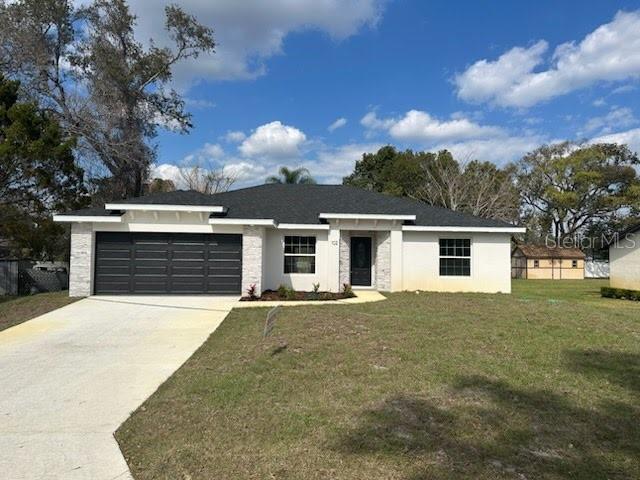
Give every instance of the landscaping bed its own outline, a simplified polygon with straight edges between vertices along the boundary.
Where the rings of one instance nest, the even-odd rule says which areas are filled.
[[[513,295],[425,293],[393,293],[384,302],[347,305],[302,306],[280,310],[272,335],[263,340],[265,309],[236,308],[195,354],[121,426],[115,435],[136,479],[327,479],[340,480],[379,479],[405,480],[630,479],[640,477],[640,304],[601,298],[602,281],[523,281],[513,281]]]
[[[342,292],[333,292],[319,291],[319,289],[314,289],[314,291],[298,291],[281,285],[277,290],[265,290],[259,298],[255,293],[251,287],[247,295],[242,297],[239,301],[330,301],[356,297],[350,285],[344,284]]]

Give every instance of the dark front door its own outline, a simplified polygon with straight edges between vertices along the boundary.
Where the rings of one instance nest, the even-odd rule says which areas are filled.
[[[147,233],[111,232],[98,232],[96,236],[95,271],[95,294],[238,294],[241,290],[241,269],[242,235],[218,234]]]
[[[355,286],[371,286],[372,245],[370,237],[351,237],[350,261],[351,277],[351,284]]]

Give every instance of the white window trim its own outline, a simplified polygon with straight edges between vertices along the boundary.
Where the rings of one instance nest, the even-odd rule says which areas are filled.
[[[283,235],[282,240],[282,249],[283,255],[282,270],[284,275],[301,275],[303,276],[316,275],[317,271],[317,244],[318,240],[316,235],[305,235],[297,234],[295,235]],[[315,247],[315,253],[311,254],[293,253],[286,253],[285,249],[286,239],[287,236],[292,237],[313,237],[315,240],[314,249]],[[316,271],[308,273],[302,272],[285,272],[285,257],[298,257],[300,256],[311,257],[315,257],[314,268]]]
[[[438,274],[439,278],[452,279],[464,279],[473,277],[473,239],[468,237],[452,236],[448,236],[444,237],[438,237]],[[469,240],[470,244],[470,257],[460,256],[440,256],[440,240]],[[440,260],[441,258],[469,259],[469,275],[440,275]]]

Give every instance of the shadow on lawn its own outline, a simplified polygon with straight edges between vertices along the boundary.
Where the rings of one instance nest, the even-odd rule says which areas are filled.
[[[332,448],[347,454],[372,454],[396,456],[399,461],[411,464],[404,478],[414,480],[433,478],[566,478],[595,479],[640,478],[640,415],[638,409],[624,403],[609,403],[593,409],[585,409],[574,404],[561,395],[547,391],[515,388],[507,383],[484,377],[458,377],[446,399],[432,400],[409,395],[395,396],[361,415],[359,425],[338,440]]]
[[[612,352],[600,350],[574,350],[565,352],[565,360],[567,364],[572,370],[589,377],[594,377],[601,376],[611,383],[616,384],[637,393],[640,393],[640,355],[623,352]]]

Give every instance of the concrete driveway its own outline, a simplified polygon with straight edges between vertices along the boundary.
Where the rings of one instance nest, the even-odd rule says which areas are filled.
[[[229,297],[137,297],[89,297],[0,333],[0,477],[7,480],[34,479],[124,479],[132,477],[112,434],[126,418],[207,339],[234,306],[237,299]]]

